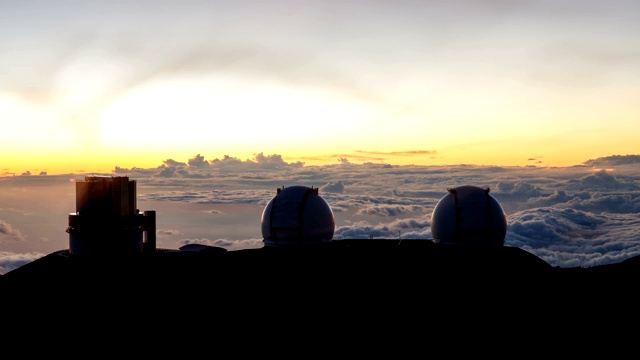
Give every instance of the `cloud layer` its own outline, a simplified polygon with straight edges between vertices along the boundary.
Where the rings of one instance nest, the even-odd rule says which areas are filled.
[[[590,266],[618,262],[640,253],[640,157],[636,155],[616,156],[591,160],[577,166],[557,168],[528,166],[524,167],[448,166],[402,166],[368,163],[356,165],[343,158],[336,165],[306,166],[301,162],[287,163],[278,155],[257,154],[254,159],[242,160],[230,156],[209,160],[199,154],[185,161],[168,159],[156,168],[115,168],[112,175],[125,176],[138,181],[138,202],[166,208],[158,216],[173,219],[171,227],[159,226],[158,237],[175,249],[191,242],[223,247],[232,250],[261,247],[262,241],[258,221],[261,211],[275,194],[276,189],[283,186],[300,185],[319,188],[319,194],[330,204],[336,219],[335,239],[397,238],[431,240],[430,222],[433,209],[449,188],[465,185],[472,185],[490,189],[507,214],[508,225],[505,245],[522,248],[540,257],[552,265],[561,267]],[[47,182],[60,185],[60,177],[24,175],[3,178],[0,188],[46,186]],[[12,225],[6,218],[11,213],[5,210],[0,218],[0,245],[9,250],[15,242],[25,242],[24,230]],[[5,252],[2,262],[5,271],[25,263],[29,256]],[[178,208],[187,206],[203,209],[197,213],[181,217]],[[193,234],[195,228],[207,229],[208,233]],[[65,195],[68,199],[74,195],[71,190]]]

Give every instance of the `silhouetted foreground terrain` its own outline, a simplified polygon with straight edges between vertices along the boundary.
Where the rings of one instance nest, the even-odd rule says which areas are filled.
[[[155,210],[140,212],[135,205],[135,182],[125,177],[89,177],[83,182],[76,182],[76,213],[69,213],[69,249],[57,251],[0,276],[0,293],[8,320],[4,324],[19,336],[15,344],[23,344],[26,335],[36,345],[43,338],[56,338],[65,350],[87,349],[83,354],[104,356],[103,351],[113,350],[115,357],[131,353],[131,347],[146,355],[152,350],[165,357],[164,345],[177,344],[180,358],[190,349],[200,358],[204,350],[220,352],[205,355],[265,355],[265,343],[276,357],[289,353],[296,358],[381,355],[384,348],[393,359],[403,352],[411,356],[438,354],[433,347],[442,345],[444,353],[454,355],[471,349],[471,355],[495,356],[501,350],[524,352],[546,343],[556,355],[558,341],[566,342],[567,334],[580,340],[577,346],[583,349],[611,336],[619,343],[615,329],[626,330],[638,322],[633,316],[638,305],[637,285],[640,272],[640,257],[614,264],[585,268],[555,268],[536,256],[519,248],[503,246],[507,218],[486,189],[469,186],[450,189],[433,211],[431,230],[434,240],[362,239],[333,240],[335,221],[331,209],[314,188],[295,186],[280,189],[265,208],[262,224],[264,248],[230,251],[223,248],[192,244],[176,249],[156,249]],[[525,338],[518,348],[512,342]],[[490,350],[483,354],[477,353],[482,347]],[[5,337],[3,345],[14,343]]]
[[[73,256],[66,250],[57,251],[9,272],[0,278],[4,291],[33,291],[55,288],[57,298],[73,298],[80,294],[86,297],[97,291],[102,294],[134,296],[148,296],[176,292],[184,299],[193,298],[214,292],[232,298],[244,299],[249,296],[259,296],[263,304],[300,301],[310,303],[331,299],[356,300],[373,303],[382,298],[424,297],[437,304],[437,298],[449,294],[473,293],[474,298],[483,293],[486,297],[548,294],[557,297],[588,297],[594,294],[627,295],[625,289],[635,287],[640,275],[640,259],[632,258],[620,263],[583,268],[554,268],[538,257],[521,249],[507,246],[474,246],[436,244],[430,241],[380,239],[376,240],[339,240],[321,244],[228,251],[222,248],[202,246],[187,246],[177,250],[159,249],[151,254],[100,256]],[[437,292],[437,296],[429,296],[429,292]]]
[[[67,250],[57,251],[0,276],[5,312],[20,318],[11,324],[14,334],[28,334],[45,325],[48,336],[60,337],[69,342],[87,342],[99,347],[128,350],[128,344],[147,351],[150,343],[158,354],[163,353],[158,345],[183,339],[179,344],[197,353],[198,348],[240,342],[249,347],[234,350],[237,355],[255,350],[255,342],[268,343],[273,354],[294,353],[303,345],[308,353],[331,355],[338,350],[377,355],[380,350],[414,353],[426,345],[447,347],[436,340],[480,342],[506,351],[504,346],[490,342],[524,338],[525,342],[540,341],[547,347],[569,332],[574,336],[585,330],[590,337],[613,336],[629,326],[639,301],[636,289],[640,272],[640,259],[632,258],[620,263],[589,268],[556,268],[523,249],[504,246],[476,246],[446,245],[420,240],[340,240],[322,244],[230,251],[220,248],[192,245],[176,250],[162,249],[140,255],[92,257],[70,255]],[[286,345],[296,342],[299,348]]]

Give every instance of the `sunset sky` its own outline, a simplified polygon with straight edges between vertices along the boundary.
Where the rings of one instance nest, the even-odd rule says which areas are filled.
[[[185,161],[200,153],[210,160],[228,155],[245,161],[259,154],[280,154],[285,161],[314,165],[335,164],[347,158],[351,163],[521,165],[568,166],[599,157],[640,153],[640,2],[632,0],[586,1],[555,0],[533,1],[507,0],[399,1],[195,1],[124,1],[26,0],[0,2],[0,175],[30,173],[109,172],[116,167],[151,167],[166,159]]]

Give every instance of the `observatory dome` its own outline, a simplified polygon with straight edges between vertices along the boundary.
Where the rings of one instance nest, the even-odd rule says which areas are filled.
[[[436,204],[431,217],[431,231],[435,243],[482,245],[504,245],[507,225],[506,216],[500,204],[489,192],[489,188],[484,189],[479,187],[467,185],[449,189],[447,194]]]
[[[278,187],[276,196],[272,198],[263,211],[261,218],[261,225],[264,245],[281,245],[314,244],[328,242],[332,240],[335,228],[335,220],[333,212],[329,205],[318,193],[318,188],[301,186]]]

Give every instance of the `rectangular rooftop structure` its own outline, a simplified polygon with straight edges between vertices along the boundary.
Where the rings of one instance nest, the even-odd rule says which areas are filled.
[[[136,213],[136,182],[125,176],[120,177],[102,176],[86,176],[84,181],[76,181],[76,209],[77,213],[85,216],[130,216]]]

